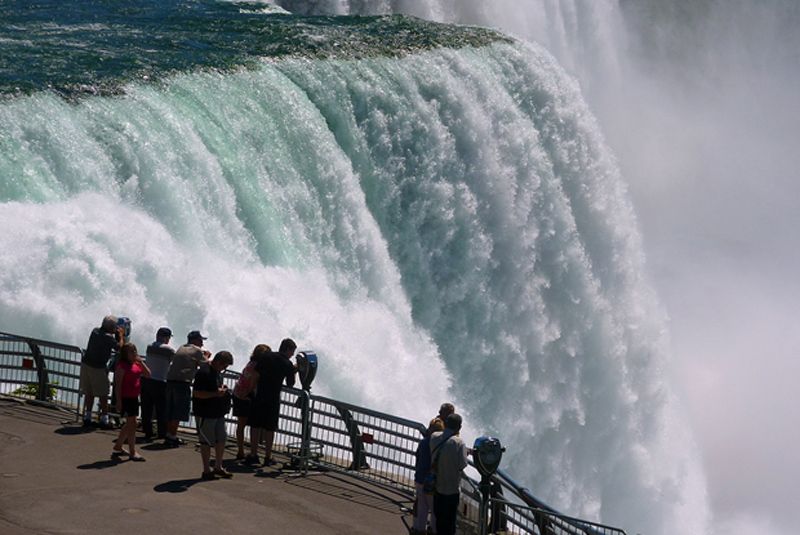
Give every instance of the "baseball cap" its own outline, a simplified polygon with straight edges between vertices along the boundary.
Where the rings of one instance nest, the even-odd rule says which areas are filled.
[[[172,337],[172,330],[167,327],[162,327],[157,330],[156,336],[159,337]]]
[[[188,333],[187,337],[187,341],[190,341],[196,339],[202,339],[206,341],[207,337],[203,336],[199,330],[193,330]]]

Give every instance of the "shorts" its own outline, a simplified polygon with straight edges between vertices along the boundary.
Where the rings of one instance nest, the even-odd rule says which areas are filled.
[[[253,428],[262,428],[268,431],[274,431],[278,430],[280,405],[271,402],[261,403],[255,402],[252,407],[250,416],[248,420],[248,425]]]
[[[209,418],[196,416],[196,426],[200,445],[213,446],[220,443],[224,443],[227,439],[227,434],[225,426],[225,418]]]
[[[119,416],[126,417],[137,417],[139,414],[139,398],[122,398],[122,410]]]
[[[247,418],[251,415],[252,403],[252,399],[242,399],[235,396],[233,398],[233,416]]]
[[[168,381],[166,387],[166,420],[189,421],[191,401],[191,388],[189,383],[177,381]]]
[[[87,396],[98,397],[108,397],[110,389],[110,385],[107,368],[94,368],[82,362],[80,370],[80,388],[83,394]]]

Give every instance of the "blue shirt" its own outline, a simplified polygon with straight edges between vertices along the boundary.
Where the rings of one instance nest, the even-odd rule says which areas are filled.
[[[415,475],[415,482],[420,484],[424,482],[426,475],[430,472],[432,459],[431,456],[431,452],[429,444],[431,437],[427,436],[420,441],[416,452]]]

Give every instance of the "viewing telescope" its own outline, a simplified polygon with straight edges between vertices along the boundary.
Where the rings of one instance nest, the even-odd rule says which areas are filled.
[[[476,439],[473,446],[473,458],[477,469],[481,475],[483,481],[488,481],[497,470],[501,462],[502,454],[505,450],[501,445],[499,439],[487,436],[481,436]]]
[[[298,374],[303,390],[309,391],[312,383],[316,375],[318,364],[318,359],[316,354],[312,351],[304,351],[296,353],[296,361],[298,370]]]

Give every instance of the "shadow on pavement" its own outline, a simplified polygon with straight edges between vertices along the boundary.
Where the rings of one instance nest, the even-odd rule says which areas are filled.
[[[159,492],[179,493],[186,492],[189,488],[198,483],[205,482],[199,478],[193,478],[195,479],[174,480],[159,484],[154,487],[154,491]]]
[[[122,463],[122,460],[118,459],[111,459],[109,460],[97,461],[92,463],[80,465],[75,468],[83,470],[96,470],[110,468],[118,465]]]
[[[66,436],[79,435],[86,434],[94,431],[95,429],[92,427],[87,427],[79,426],[72,425],[74,426],[65,426],[54,430],[55,433]]]

